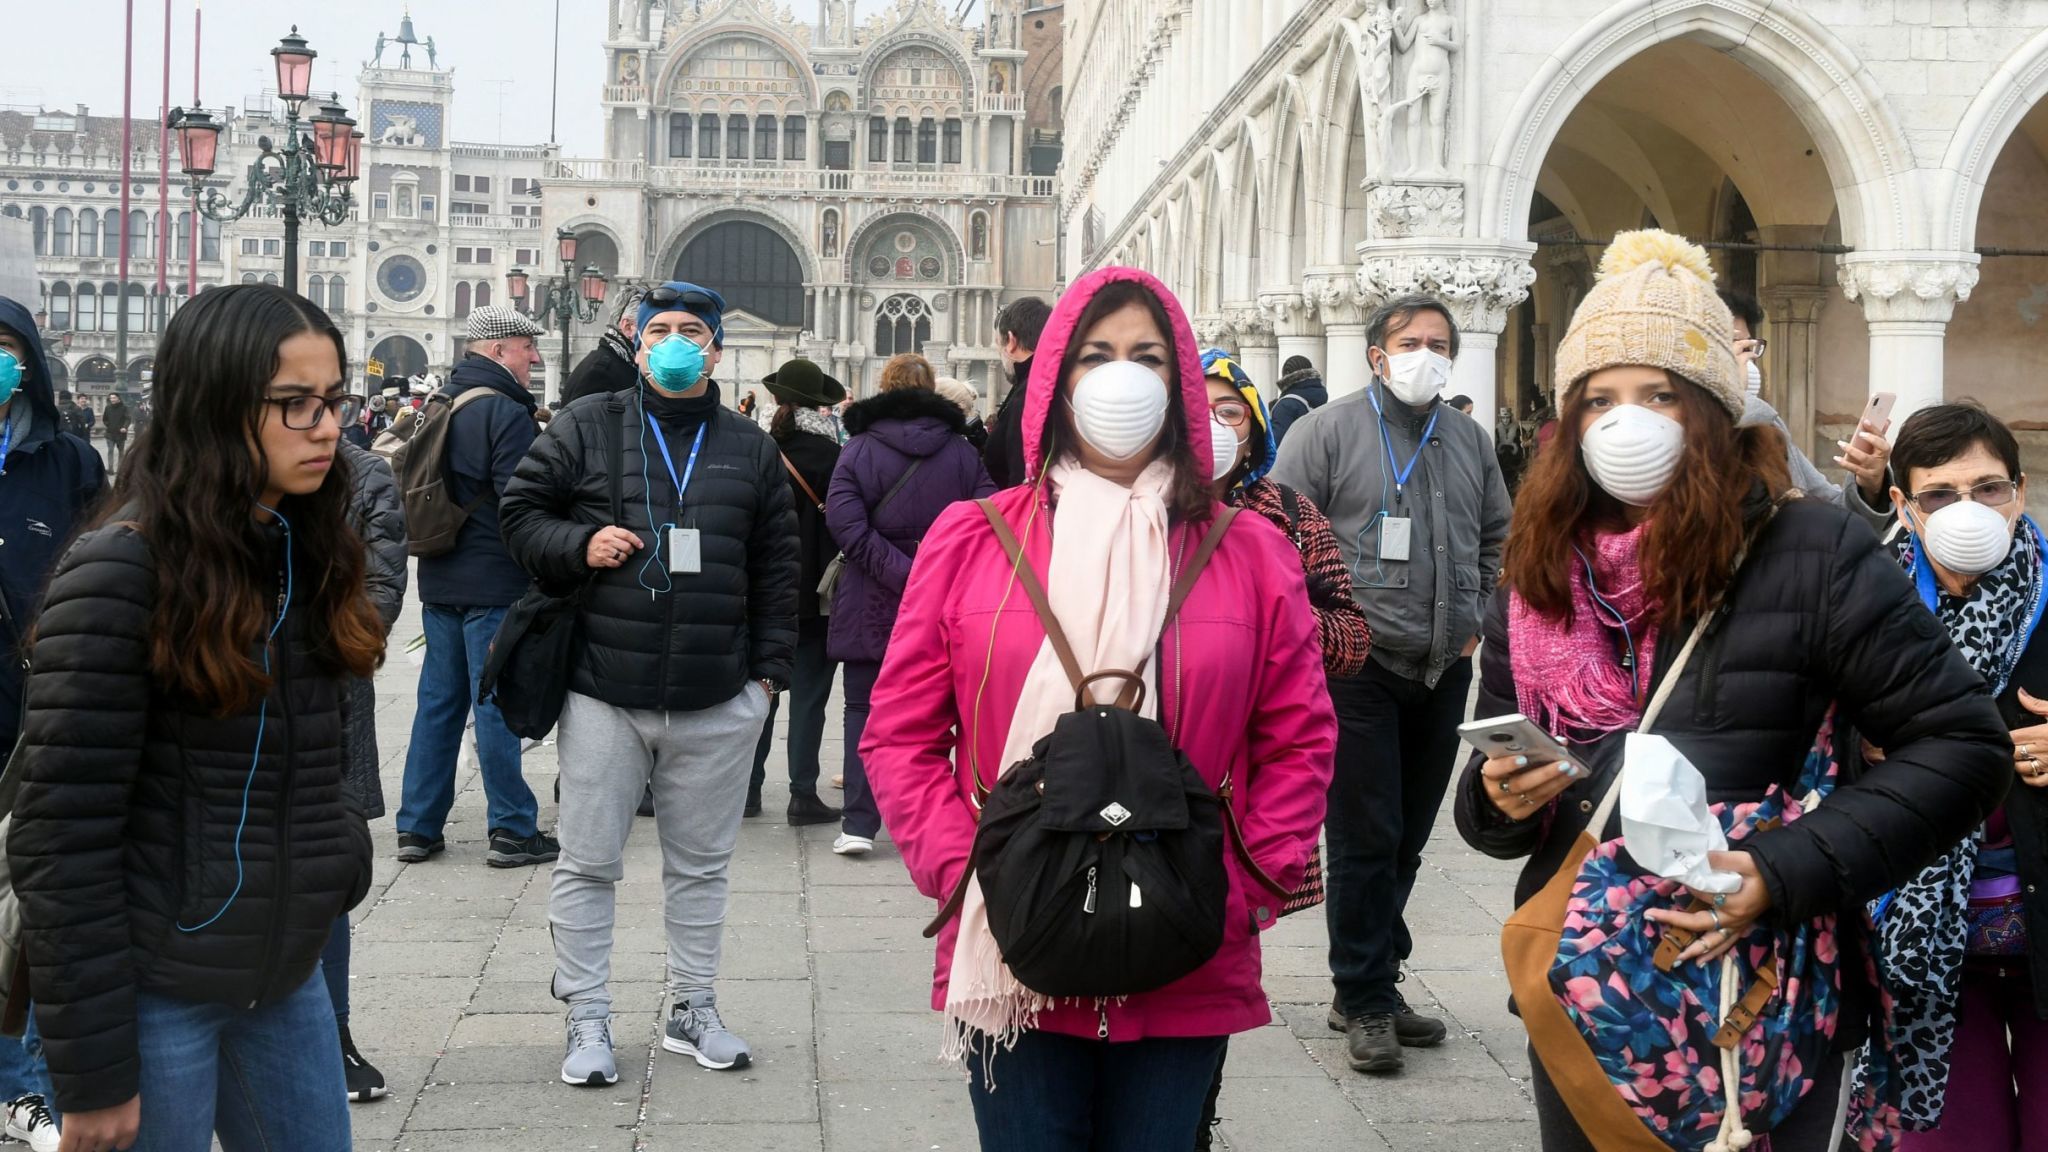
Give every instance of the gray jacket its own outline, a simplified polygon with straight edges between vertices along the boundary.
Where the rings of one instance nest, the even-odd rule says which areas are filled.
[[[1301,418],[1290,431],[1270,478],[1306,495],[1327,514],[1353,578],[1353,593],[1372,626],[1372,659],[1394,674],[1434,686],[1480,630],[1484,606],[1497,584],[1512,505],[1490,440],[1477,422],[1445,405],[1436,406],[1437,422],[1426,446],[1420,439],[1429,420],[1396,403],[1374,384],[1387,415],[1383,428],[1369,391],[1342,397]],[[1401,562],[1381,557],[1382,516],[1410,519],[1410,559]],[[1399,494],[1386,442],[1398,462],[1416,461]]]
[[[388,464],[371,452],[345,441],[340,444],[353,476],[356,526],[366,545],[366,585],[388,635],[402,611],[409,578],[407,536],[402,505],[395,477]],[[372,679],[351,679],[343,701],[344,787],[360,804],[366,818],[381,817],[385,810],[380,778],[375,716],[377,700]]]
[[[1788,445],[1788,465],[1792,482],[1808,497],[1820,499],[1840,506],[1844,505],[1844,490],[1827,479],[1797,444],[1781,415],[1767,402],[1756,396],[1748,396],[1744,414],[1738,423],[1740,427],[1773,426],[1786,437]]]

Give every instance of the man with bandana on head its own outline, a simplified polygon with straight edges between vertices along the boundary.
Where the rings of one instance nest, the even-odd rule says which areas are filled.
[[[0,661],[0,758],[15,746],[20,726],[27,633],[39,610],[44,587],[59,555],[106,485],[102,460],[88,442],[66,430],[53,390],[41,336],[27,306],[0,295],[0,639],[10,654]],[[0,1106],[6,1134],[38,1150],[58,1148],[58,1127],[46,1106],[48,1072],[28,1054],[41,1048],[31,1026],[27,1051],[20,1042],[0,1036]]]
[[[662,853],[671,1005],[662,1046],[714,1071],[747,1067],[751,1050],[721,1019],[714,990],[728,892],[727,867],[739,833],[755,747],[772,699],[790,683],[797,637],[799,550],[793,499],[777,446],[755,423],[724,407],[714,373],[721,359],[725,302],[715,291],[674,281],[652,290],[641,303],[635,328],[639,387],[576,402],[559,413],[520,464],[501,504],[505,540],[517,562],[546,588],[583,588],[567,701],[560,720],[561,856],[553,876],[549,912],[556,957],[553,995],[569,1004],[563,1082],[600,1087],[618,1081],[609,1025],[614,893],[636,807],[651,782]],[[621,509],[615,517],[611,492],[614,429],[619,437]]]

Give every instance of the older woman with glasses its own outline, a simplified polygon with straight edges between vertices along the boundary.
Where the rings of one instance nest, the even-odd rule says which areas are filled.
[[[1992,691],[2011,733],[2018,786],[1977,832],[1877,906],[1884,971],[1898,1005],[1904,1078],[1906,1127],[1902,1152],[2048,1149],[2048,948],[2029,945],[2034,931],[2048,932],[2048,727],[2048,644],[2042,641],[2044,540],[2041,530],[2026,513],[2026,484],[2014,435],[2001,421],[1975,404],[1948,404],[1922,410],[1904,422],[1891,453],[1891,502],[1906,532],[1896,550],[1921,596]]]

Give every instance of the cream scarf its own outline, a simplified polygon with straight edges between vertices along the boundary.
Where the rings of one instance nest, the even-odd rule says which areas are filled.
[[[1085,674],[1107,669],[1132,669],[1145,662],[1146,710],[1157,715],[1157,671],[1149,660],[1160,639],[1172,583],[1168,514],[1164,496],[1174,476],[1169,463],[1155,462],[1127,489],[1066,459],[1052,466],[1048,476],[1056,500],[1050,563],[1045,582],[1049,601]],[[1050,1000],[1019,984],[1005,964],[991,932],[978,877],[968,884],[952,959],[945,1013],[948,1029],[942,1056],[963,1059],[976,1032],[992,1042],[981,1052],[985,1060],[1032,1028]],[[1049,641],[1042,645],[1026,676],[1005,741],[999,772],[1029,757],[1033,748],[1074,705],[1074,690]],[[1111,699],[1126,686],[1120,681],[1090,687]]]

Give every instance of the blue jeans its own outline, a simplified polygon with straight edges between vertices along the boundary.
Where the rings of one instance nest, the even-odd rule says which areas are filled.
[[[1225,1038],[1156,1038],[1118,1044],[1040,1032],[1026,1032],[1013,1050],[995,1052],[990,1069],[996,1088],[980,1073],[978,1052],[970,1055],[970,1092],[983,1152],[1186,1152],[1193,1147],[1204,1102],[1224,1051]]]
[[[348,985],[351,948],[351,924],[348,916],[344,914],[337,918],[322,954],[321,967],[335,1017],[340,1025],[346,1026],[350,1010]]]
[[[396,818],[397,832],[440,838],[455,797],[456,764],[467,719],[474,713],[477,750],[488,804],[489,828],[527,839],[537,831],[537,800],[522,777],[520,740],[508,730],[496,705],[477,702],[478,686],[492,642],[507,608],[457,608],[426,605],[423,611],[427,658],[419,680],[416,711],[405,770],[402,802]]]
[[[349,1152],[352,1146],[343,1069],[334,1016],[324,982],[317,972],[296,991],[279,1003],[251,1010],[142,992],[135,997],[140,1066],[141,1126],[135,1152],[207,1152],[216,1133],[225,1152],[290,1149],[294,1152]]]
[[[32,1008],[28,1016],[26,1033],[19,1040],[0,1036],[0,1101],[11,1101],[27,1094],[40,1094],[54,1111],[54,1098],[46,1064],[43,1057],[41,1042]]]

